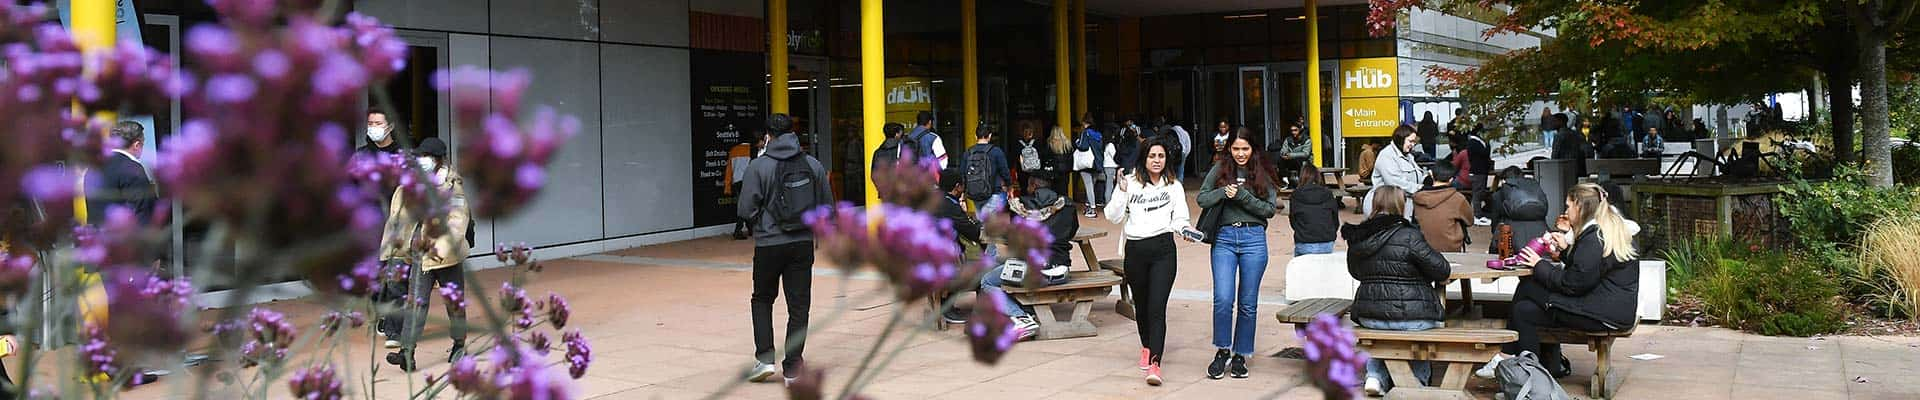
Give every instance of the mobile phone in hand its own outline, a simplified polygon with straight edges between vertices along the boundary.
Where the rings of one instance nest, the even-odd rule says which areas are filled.
[[[1180,233],[1181,236],[1192,242],[1202,242],[1206,239],[1206,234],[1195,229],[1189,228],[1185,228]]]

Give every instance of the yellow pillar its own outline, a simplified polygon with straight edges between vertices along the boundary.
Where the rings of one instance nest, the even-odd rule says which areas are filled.
[[[1054,0],[1053,4],[1054,46],[1055,53],[1056,111],[1056,124],[1070,135],[1073,133],[1072,116],[1070,107],[1072,100],[1070,78],[1068,28],[1068,0]]]
[[[883,39],[884,35],[882,0],[861,0],[860,17],[862,119],[864,154],[873,154],[885,139],[882,130],[885,120],[885,84]],[[880,202],[872,174],[867,174],[866,185],[866,203],[870,221],[877,222]],[[868,171],[872,170],[873,157],[868,157]]]
[[[1308,101],[1308,126],[1312,128],[1310,140],[1313,149],[1312,163],[1317,166],[1325,167],[1322,143],[1322,137],[1331,128],[1322,124],[1321,62],[1319,48],[1318,29],[1317,0],[1305,0],[1307,40],[1307,60],[1306,81]]]
[[[1073,112],[1075,116],[1084,115],[1090,111],[1087,98],[1087,71],[1086,58],[1087,50],[1085,34],[1086,27],[1085,20],[1085,6],[1086,0],[1073,0],[1072,9],[1071,33],[1073,69]]]
[[[789,76],[788,72],[789,64],[787,30],[787,0],[768,0],[768,16],[767,21],[769,42],[770,94],[771,113],[789,113]]]
[[[73,0],[70,5],[71,31],[77,46],[85,53],[111,51],[116,41],[116,18],[117,4],[115,0]],[[76,220],[83,223],[88,220],[88,216],[84,181],[76,179],[76,195],[74,202]],[[95,118],[103,118],[111,122],[116,116],[112,111],[104,111],[93,114]],[[77,114],[85,112],[76,99],[73,111]],[[96,71],[87,71],[89,75]],[[89,70],[95,66],[88,65]],[[84,176],[84,172],[77,175]]]
[[[966,143],[969,147],[977,141],[977,128],[980,123],[977,42],[978,31],[977,27],[976,0],[962,0],[963,46],[963,121]]]

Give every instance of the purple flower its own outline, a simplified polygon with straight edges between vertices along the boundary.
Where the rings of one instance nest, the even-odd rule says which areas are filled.
[[[583,337],[578,329],[574,329],[563,334],[563,343],[567,349],[566,355],[569,366],[569,374],[575,379],[581,379],[587,371],[592,359],[590,346],[587,340]]]
[[[205,88],[208,98],[217,104],[232,104],[245,102],[251,100],[257,91],[257,86],[252,78],[242,75],[232,74],[216,75],[207,80]]]
[[[305,400],[338,400],[343,398],[343,384],[336,375],[331,365],[317,365],[300,370],[294,373],[289,380],[289,389],[295,397]]]
[[[520,314],[515,320],[514,326],[521,330],[526,330],[531,328],[535,324],[536,319],[533,307],[525,307],[520,309],[519,314]]]
[[[176,350],[187,341],[186,328],[181,317],[194,293],[191,283],[184,277],[174,280],[163,279],[149,274],[143,267],[119,266],[106,269],[101,273],[108,300],[108,309],[113,310],[111,323],[106,328],[109,337],[115,338],[117,345],[133,349]]]
[[[242,347],[241,352],[243,357],[242,366],[248,366],[280,362],[285,360],[297,334],[295,327],[283,314],[264,308],[253,308],[249,314],[247,324],[250,339]]]
[[[0,292],[13,293],[23,289],[29,282],[31,278],[37,274],[37,259],[31,254],[15,254],[0,252]]]
[[[982,302],[974,307],[973,314],[966,325],[966,334],[971,345],[973,357],[977,362],[989,365],[993,365],[1012,348],[1021,333],[1015,326],[1010,316],[1006,315],[1004,310],[1007,305],[1004,296],[981,296]]]
[[[355,311],[356,312],[341,313],[336,311],[330,312],[323,316],[321,323],[322,330],[329,334],[337,332],[343,325],[355,328],[363,326],[365,322],[365,317],[362,313]]]
[[[315,94],[329,98],[343,96],[357,91],[368,83],[368,76],[363,67],[346,55],[337,53],[324,55],[312,78],[312,89]]]
[[[473,356],[463,356],[451,364],[446,374],[447,379],[456,390],[470,394],[480,394],[492,384],[486,380],[486,375],[482,375],[478,367],[478,363]]]
[[[283,53],[276,50],[268,49],[259,53],[253,60],[253,69],[256,74],[270,81],[276,81],[286,77],[291,69],[291,60]]]
[[[31,169],[22,179],[22,188],[29,197],[44,204],[63,204],[70,201],[75,196],[77,181],[70,171],[63,168],[51,166],[42,166]]]
[[[1360,382],[1368,357],[1366,353],[1357,351],[1355,347],[1357,340],[1352,331],[1344,327],[1336,316],[1324,313],[1317,316],[1300,335],[1309,365],[1309,374],[1313,383],[1332,398],[1356,398],[1359,394]]]
[[[379,261],[373,258],[367,258],[356,264],[348,273],[337,276],[337,283],[341,293],[357,296],[367,295],[376,289],[378,284],[381,266]]]
[[[237,63],[237,57],[242,49],[238,38],[233,35],[231,31],[213,24],[199,24],[190,29],[186,38],[186,46],[190,55],[201,61],[210,63],[217,67]]]
[[[545,333],[538,331],[530,331],[527,335],[524,341],[532,350],[544,356],[550,352],[552,345],[550,338]]]
[[[488,358],[496,362],[493,383],[504,390],[506,399],[571,399],[570,391],[565,382],[556,380],[554,372],[547,369],[543,357],[522,345],[517,343],[507,346],[497,346]]]
[[[208,0],[209,4],[222,16],[231,21],[250,27],[258,27],[269,23],[277,10],[276,0]]]
[[[500,291],[502,307],[508,311],[517,312],[527,308],[532,305],[523,289],[517,287],[510,282],[503,283]]]
[[[564,298],[554,293],[550,292],[547,302],[548,310],[547,316],[549,321],[555,329],[559,329],[564,328],[567,323],[571,313],[570,306]]]
[[[467,306],[464,297],[464,292],[460,286],[456,283],[448,282],[438,289],[439,294],[445,302],[456,309],[464,310]]]
[[[116,362],[117,353],[107,341],[107,335],[103,329],[91,323],[86,323],[83,332],[83,342],[78,351],[88,373],[111,376],[117,371]]]

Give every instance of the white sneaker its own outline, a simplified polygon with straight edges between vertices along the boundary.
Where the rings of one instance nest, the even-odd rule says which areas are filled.
[[[1035,319],[1030,316],[1022,316],[1014,318],[1015,328],[1020,330],[1019,336],[1018,340],[1023,341],[1031,339],[1036,336],[1039,328],[1039,324]]]
[[[1510,358],[1502,354],[1496,354],[1487,364],[1475,371],[1474,375],[1483,379],[1495,379],[1495,370],[1501,361]]]
[[[1363,389],[1366,396],[1371,397],[1380,397],[1384,396],[1384,392],[1382,383],[1379,379],[1372,377],[1367,377],[1364,382]]]
[[[1476,226],[1490,226],[1492,222],[1489,218],[1483,218],[1477,218],[1475,221]]]
[[[755,367],[747,374],[747,381],[756,383],[765,382],[777,371],[773,364],[765,363],[757,363]]]
[[[387,349],[397,349],[401,347],[401,343],[398,341],[390,339],[384,340],[383,346]]]

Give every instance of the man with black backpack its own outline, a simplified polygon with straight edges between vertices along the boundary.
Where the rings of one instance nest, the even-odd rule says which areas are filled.
[[[969,148],[961,159],[961,166],[966,197],[978,207],[996,201],[1004,203],[1008,192],[1007,188],[1012,179],[1007,157],[1004,151],[991,142],[998,135],[988,123],[982,123],[977,130],[977,143]]]
[[[792,131],[793,120],[785,114],[773,114],[768,121],[769,135],[773,135],[762,157],[754,159],[749,165],[737,207],[737,216],[751,220],[755,242],[751,304],[757,364],[746,378],[752,382],[764,382],[774,373],[774,343],[772,325],[772,304],[779,294],[776,290],[784,283],[788,307],[787,342],[791,344],[780,368],[788,384],[797,377],[803,353],[811,298],[811,283],[815,246],[813,235],[802,219],[802,214],[832,201],[825,169],[817,159],[802,152],[798,137]]]

